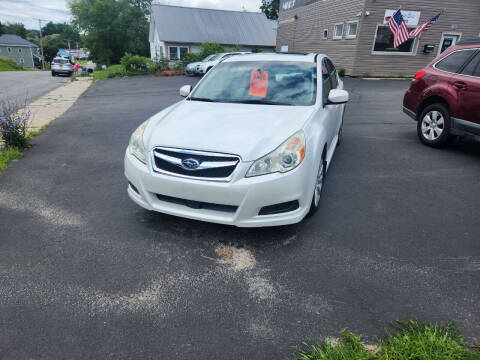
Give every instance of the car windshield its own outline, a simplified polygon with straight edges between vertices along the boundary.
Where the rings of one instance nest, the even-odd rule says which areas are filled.
[[[206,62],[212,60],[216,55],[217,54],[212,54],[208,56],[203,59],[202,62]]]
[[[269,62],[247,61],[221,63],[212,69],[209,74],[198,86],[189,98],[191,100],[214,102],[223,102],[257,104],[276,105],[311,105],[315,103],[316,95],[316,64],[308,62],[293,62],[273,61]]]
[[[218,59],[223,54],[213,54],[212,57],[207,60],[208,61],[213,61]]]
[[[61,64],[65,64],[69,63],[69,60],[67,59],[55,59],[54,58],[53,63]]]

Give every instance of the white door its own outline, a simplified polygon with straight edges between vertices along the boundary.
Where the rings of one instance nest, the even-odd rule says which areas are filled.
[[[453,46],[458,42],[460,38],[460,34],[443,34],[442,37],[439,48],[438,56],[451,46]]]

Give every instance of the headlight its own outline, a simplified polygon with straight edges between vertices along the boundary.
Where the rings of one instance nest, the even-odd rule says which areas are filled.
[[[303,131],[299,131],[289,138],[274,151],[255,161],[247,172],[246,177],[250,177],[268,174],[278,172],[284,173],[294,169],[302,162],[305,156],[305,136]]]
[[[129,153],[134,156],[140,161],[145,164],[147,164],[147,151],[145,148],[143,141],[143,137],[144,131],[149,121],[145,121],[143,124],[138,127],[132,135],[130,139],[129,146]]]

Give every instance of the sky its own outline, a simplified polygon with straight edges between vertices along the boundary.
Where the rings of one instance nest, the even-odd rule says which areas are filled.
[[[0,0],[0,22],[21,22],[29,29],[38,29],[38,17],[46,22],[50,21],[57,22],[69,22],[71,17],[67,2],[67,0]],[[258,11],[262,0],[156,0],[156,2],[174,5],[232,10]]]

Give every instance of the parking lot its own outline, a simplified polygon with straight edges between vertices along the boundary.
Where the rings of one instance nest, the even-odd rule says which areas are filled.
[[[401,112],[402,97],[410,82],[345,79],[351,98],[345,118],[344,137],[330,168],[318,214],[294,226],[260,229],[243,229],[193,221],[145,211],[128,199],[123,171],[123,157],[130,135],[141,122],[179,99],[179,86],[198,81],[194,78],[134,77],[99,81],[88,90],[71,109],[35,138],[36,146],[26,152],[25,158],[10,165],[0,178],[0,359],[42,358],[269,359],[286,359],[293,353],[292,346],[336,335],[343,328],[371,336],[365,339],[372,342],[392,320],[412,317],[432,321],[455,320],[470,343],[480,342],[480,223],[478,214],[480,194],[480,144],[463,140],[441,150],[425,147],[417,140],[415,123]]]

